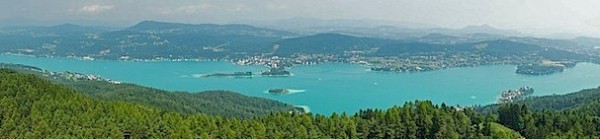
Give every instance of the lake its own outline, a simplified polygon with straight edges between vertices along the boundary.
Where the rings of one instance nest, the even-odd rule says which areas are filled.
[[[178,62],[166,61],[154,62],[110,61],[104,60],[86,61],[63,58],[41,58],[11,55],[0,55],[0,63],[15,63],[36,66],[52,71],[69,71],[99,75],[104,78],[172,91],[184,91],[197,92],[207,90],[232,90],[250,96],[262,97],[277,100],[291,104],[308,106],[313,113],[328,114],[335,112],[345,112],[352,113],[365,108],[386,108],[396,105],[403,105],[406,101],[423,100],[431,100],[435,103],[445,103],[451,105],[482,105],[494,103],[502,90],[511,89],[516,89],[523,86],[529,86],[535,89],[535,95],[565,94],[588,88],[593,88],[600,85],[600,65],[588,63],[582,63],[561,73],[541,76],[522,75],[514,74],[515,66],[507,65],[496,65],[473,67],[452,68],[443,70],[415,73],[393,73],[368,71],[368,68],[359,65],[335,63],[301,66],[290,69],[294,76],[290,77],[219,78],[197,78],[193,75],[216,73],[231,73],[239,71],[261,72],[269,69],[262,66],[243,66],[223,61],[197,62]],[[271,88],[287,88],[297,90],[304,90],[304,92],[280,96],[264,93]]]

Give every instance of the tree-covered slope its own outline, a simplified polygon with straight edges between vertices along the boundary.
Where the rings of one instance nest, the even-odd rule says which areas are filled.
[[[448,55],[465,54],[482,56],[488,56],[500,58],[520,58],[524,57],[554,60],[585,61],[590,61],[595,59],[589,56],[559,49],[551,48],[533,44],[503,39],[460,43],[440,43],[422,42],[410,40],[403,41],[363,37],[356,37],[348,35],[328,33],[285,39],[283,39],[273,44],[279,47],[274,51],[274,55],[287,56],[295,54],[316,54],[339,55],[352,53],[367,56],[387,57],[404,56]]]
[[[389,44],[396,41],[382,39],[362,37],[357,37],[346,35],[331,33],[326,33],[322,34],[319,34],[294,38],[280,40],[274,44],[280,46],[274,53],[281,56],[287,56],[295,54],[343,54],[352,51],[367,51],[374,48],[380,47],[384,45]]]
[[[219,58],[252,55],[269,52],[273,42],[288,37],[295,36],[294,33],[250,26],[246,25],[187,24],[150,21],[144,21],[125,29],[114,31],[108,31],[90,27],[85,27],[69,24],[46,27],[28,27],[4,29],[4,35],[0,36],[1,51],[6,52],[19,53],[35,55],[68,56],[91,56],[97,58],[118,59],[124,56],[141,59],[166,58]]]
[[[577,92],[564,95],[557,95],[534,97],[508,104],[497,104],[480,107],[474,109],[488,115],[498,115],[497,121],[501,124],[520,133],[527,138],[541,139],[542,138],[600,138],[600,88],[594,88],[592,89],[587,89]]]
[[[526,105],[512,104],[504,104],[497,109],[498,113],[498,123],[499,123],[513,130],[518,132],[526,138],[540,139],[553,138],[575,138],[579,139],[586,138],[600,138],[600,121],[599,114],[589,109],[571,109],[563,111],[553,111],[549,110],[535,111],[530,111]],[[589,103],[580,105],[581,106],[599,106],[597,105],[590,105]]]
[[[598,88],[586,89],[576,92],[562,95],[558,95],[538,96],[530,97],[522,101],[515,102],[515,104],[520,104],[520,105],[524,104],[528,106],[530,110],[538,111],[542,110],[559,111],[575,109],[575,108],[582,107],[581,105],[588,105],[595,102],[600,101],[600,87]],[[479,111],[483,113],[495,113],[497,108],[501,105],[498,104],[494,104],[475,108]]]
[[[150,135],[159,135],[160,130],[147,130],[152,128],[159,129],[160,110],[121,102],[113,102],[109,103],[95,100],[85,96],[71,89],[48,82],[32,75],[27,75],[4,69],[0,69],[0,138],[91,138],[95,137],[118,138],[122,137],[123,131],[128,130],[139,133],[143,132]]]
[[[199,113],[203,113],[211,115],[217,115],[225,117],[250,118],[256,116],[263,116],[271,113],[297,111],[302,111],[302,109],[278,101],[262,98],[245,96],[234,92],[221,90],[192,93],[186,92],[170,92],[152,88],[144,87],[132,84],[111,84],[107,82],[97,81],[66,81],[61,83],[65,85],[81,92],[93,98],[111,101],[124,101],[159,108],[163,110],[188,114]]]

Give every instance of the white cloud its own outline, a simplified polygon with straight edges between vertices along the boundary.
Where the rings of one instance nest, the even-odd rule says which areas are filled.
[[[190,14],[198,13],[203,11],[206,10],[212,6],[210,4],[202,3],[204,4],[190,5],[182,6],[178,8],[177,7],[177,11],[179,11]]]
[[[115,6],[113,5],[101,5],[96,4],[92,5],[88,5],[81,8],[80,9],[81,12],[88,13],[98,13],[110,10],[115,8]]]
[[[270,10],[276,11],[283,10],[287,10],[289,8],[286,4],[280,3],[270,3],[266,5],[266,8]]]
[[[233,6],[229,8],[228,11],[232,13],[239,13],[250,12],[255,8],[253,7],[252,7],[246,4],[242,3],[237,3],[230,6]]]

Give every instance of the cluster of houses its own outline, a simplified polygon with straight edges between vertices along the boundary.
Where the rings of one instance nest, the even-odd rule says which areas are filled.
[[[522,87],[516,90],[508,90],[502,91],[498,99],[498,103],[508,103],[516,101],[524,100],[526,97],[534,92],[533,88],[526,86],[527,87]]]

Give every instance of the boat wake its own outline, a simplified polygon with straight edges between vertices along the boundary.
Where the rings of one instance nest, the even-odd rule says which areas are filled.
[[[305,105],[294,105],[294,107],[301,108],[303,109],[305,113],[310,113],[311,111],[310,112],[310,107]]]
[[[308,90],[293,89],[287,89],[288,92],[285,94],[282,95],[288,95],[300,93],[306,92]],[[264,92],[262,93],[273,94],[268,91],[270,90],[265,90],[266,91],[262,91]]]
[[[205,74],[193,74],[192,77],[198,78],[202,78],[207,75]]]

